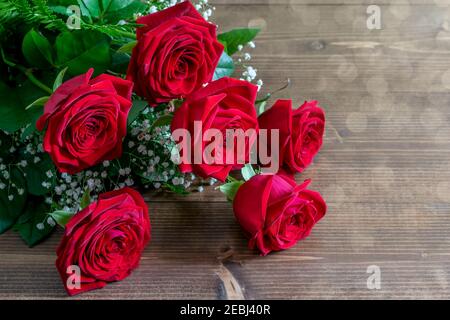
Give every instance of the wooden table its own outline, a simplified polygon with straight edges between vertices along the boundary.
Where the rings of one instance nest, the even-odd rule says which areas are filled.
[[[234,27],[263,26],[252,61],[265,83],[265,91],[281,87],[288,77],[293,85],[276,97],[294,99],[297,105],[306,99],[317,99],[326,110],[328,123],[324,147],[312,166],[297,179],[313,178],[312,187],[323,194],[329,205],[327,216],[317,225],[310,238],[290,250],[262,257],[247,249],[246,241],[234,219],[230,204],[211,188],[185,197],[148,194],[153,230],[153,240],[145,252],[140,267],[126,280],[77,297],[81,299],[104,298],[135,298],[154,299],[189,298],[212,299],[241,298],[321,299],[346,298],[450,298],[450,67],[450,1],[434,0],[374,0],[381,8],[382,30],[369,30],[366,25],[368,0],[215,0],[215,20],[223,31]],[[62,298],[66,296],[54,265],[55,251],[61,231],[34,249],[28,249],[14,232],[8,232],[0,237],[0,298]],[[369,290],[367,284],[369,266],[378,266],[381,273],[381,289]]]

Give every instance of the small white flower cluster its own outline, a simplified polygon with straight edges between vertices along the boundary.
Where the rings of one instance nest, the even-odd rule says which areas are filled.
[[[239,44],[238,49],[241,54],[236,63],[242,67],[242,75],[241,80],[244,80],[249,82],[253,82],[257,77],[257,69],[252,66],[247,64],[252,58],[251,54],[249,52],[245,51],[245,49],[249,49],[250,50],[256,48],[255,42],[251,41],[245,46]],[[256,83],[258,87],[258,91],[261,90],[261,89],[263,85],[263,81],[259,78]]]
[[[215,7],[211,6],[208,2],[208,0],[198,0],[198,2],[199,3],[195,4],[196,9],[201,13],[204,19],[208,21],[211,17],[216,9]]]
[[[147,14],[151,14],[165,9],[172,6],[176,5],[176,4],[181,1],[173,0],[143,0],[143,2],[147,4],[149,6],[147,12]],[[139,13],[135,15],[134,19],[136,19],[146,14]]]
[[[165,9],[173,6],[183,1],[184,0],[147,0],[146,2],[149,6],[148,13],[151,14]],[[199,0],[196,2],[194,2],[195,7],[204,18],[207,21],[212,15],[215,8],[210,5],[207,0]],[[138,16],[134,17],[137,18]]]
[[[13,170],[18,175],[26,176],[25,170],[30,162],[40,161],[43,153],[42,143],[36,147],[33,143],[31,136],[23,137],[24,129],[22,129],[17,132],[11,134],[2,130],[0,132],[0,146],[7,149],[3,150],[5,158],[0,157],[0,192],[6,192],[7,198],[10,201],[14,201],[16,196],[22,196],[26,193],[23,185],[16,185],[17,181],[17,177],[14,177]]]
[[[151,14],[165,9],[173,6],[183,1],[184,0],[147,0],[146,2],[149,6],[148,13]],[[194,4],[195,7],[203,17],[205,20],[209,20],[213,14],[215,7],[211,6],[208,2],[208,0],[197,0]],[[134,16],[137,18],[143,14]]]
[[[151,108],[146,108],[137,121],[132,124],[131,133],[127,138],[125,146],[125,154],[129,159],[131,169],[141,177],[141,182],[144,187],[148,188],[152,187],[158,189],[165,185],[176,187],[181,191],[190,187],[192,180],[187,179],[184,175],[179,172],[177,165],[173,160],[173,156],[176,145],[172,138],[170,128],[168,125],[153,128],[152,125],[157,119],[166,114],[170,107],[162,110]]]

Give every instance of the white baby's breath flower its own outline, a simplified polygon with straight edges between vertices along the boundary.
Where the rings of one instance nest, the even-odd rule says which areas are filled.
[[[48,217],[47,220],[47,224],[52,227],[54,227],[56,225],[55,221],[52,217]]]

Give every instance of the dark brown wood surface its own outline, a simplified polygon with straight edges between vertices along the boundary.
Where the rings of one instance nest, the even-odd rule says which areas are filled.
[[[289,77],[293,84],[276,98],[292,98],[297,105],[306,99],[318,99],[326,111],[328,123],[324,147],[312,166],[297,179],[313,178],[312,188],[321,192],[329,205],[327,216],[318,224],[310,237],[290,250],[261,257],[246,248],[246,241],[234,219],[231,207],[213,187],[186,197],[156,194],[147,195],[153,228],[152,241],[145,251],[140,268],[124,281],[112,284],[103,289],[81,295],[78,299],[142,298],[147,299],[195,298],[206,299],[246,298],[250,299],[361,298],[365,299],[392,298],[450,298],[450,0],[392,0],[376,1],[381,7],[382,30],[368,30],[366,8],[373,1],[353,0],[215,0],[215,20],[223,31],[235,27],[258,26],[263,28],[252,54],[252,63],[265,83],[263,92],[280,87]],[[55,251],[61,231],[34,249],[27,248],[16,233],[8,232],[0,237],[0,298],[62,298],[66,296],[54,265]],[[377,265],[381,271],[381,290],[367,289],[367,267]]]

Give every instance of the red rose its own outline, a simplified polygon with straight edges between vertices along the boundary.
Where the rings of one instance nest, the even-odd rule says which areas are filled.
[[[138,266],[142,251],[150,239],[150,223],[147,206],[140,194],[128,187],[120,190],[102,194],[97,202],[93,203],[72,217],[66,226],[63,238],[57,250],[56,266],[64,283],[68,295],[74,295],[84,292],[104,287],[108,282],[119,281],[126,277]],[[72,281],[73,266],[79,268],[80,282],[76,288],[76,281]]]
[[[174,118],[171,125],[172,133],[176,142],[180,142],[176,135],[178,129],[185,129],[190,135],[191,141],[183,141],[190,145],[191,152],[190,157],[181,152],[181,158],[180,171],[185,172],[192,172],[204,178],[211,177],[224,181],[232,169],[242,168],[244,162],[248,161],[250,148],[256,140],[258,125],[255,107],[255,102],[258,88],[246,81],[242,81],[230,78],[222,78],[199,90],[187,98],[181,107],[175,111]],[[195,163],[195,150],[201,150],[201,155],[205,155],[205,150],[215,139],[204,138],[204,133],[212,130],[219,132],[223,142],[222,147],[216,155],[218,159],[214,161],[209,161],[201,157],[200,163]],[[245,149],[240,148],[237,140],[233,149],[227,149],[227,130],[237,130],[241,128],[243,133],[249,133],[245,138]],[[196,132],[195,122],[201,122],[201,132]]]
[[[262,114],[258,120],[261,129],[279,129],[280,149],[280,162],[284,167],[292,172],[301,172],[312,162],[313,158],[318,152],[322,144],[325,124],[325,115],[323,110],[317,105],[317,101],[306,102],[296,110],[292,110],[292,100],[278,100],[273,106]]]
[[[39,130],[43,130],[48,124],[43,143],[44,150],[49,153],[53,161],[60,171],[74,174],[105,160],[112,160],[121,156],[122,150],[122,141],[126,134],[127,118],[131,105],[132,83],[127,80],[104,74],[90,80],[94,69],[90,69],[87,73],[76,77],[62,84],[52,95],[44,108],[44,113],[38,120],[36,125]]]
[[[297,185],[293,179],[284,174],[275,175],[256,175],[242,185],[238,190],[234,199],[233,206],[235,215],[242,228],[250,239],[249,248],[257,248],[264,256],[273,251],[288,249],[309,235],[314,225],[325,215],[326,205],[320,194],[306,189],[310,181]]]
[[[135,83],[135,91],[138,95],[146,98],[149,104],[153,106],[179,98],[184,98],[194,91],[200,88],[211,80],[223,50],[223,45],[218,42],[216,36],[216,26],[204,20],[191,3],[186,1],[172,7],[138,19],[136,23],[146,25],[137,29],[137,44],[133,50],[127,73],[127,78]]]

